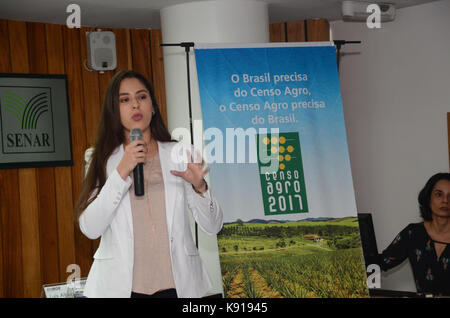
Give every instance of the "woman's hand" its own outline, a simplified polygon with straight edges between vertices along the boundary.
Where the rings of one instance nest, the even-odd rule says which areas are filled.
[[[124,154],[118,166],[117,165],[117,170],[119,174],[122,178],[124,180],[129,176],[138,163],[144,163],[146,159],[148,148],[144,140],[136,140],[132,142],[125,146],[124,150]]]
[[[205,164],[203,159],[201,163],[193,163],[192,161],[191,154],[188,149],[186,152],[188,159],[187,169],[185,171],[181,171],[171,170],[172,174],[180,177],[191,184],[197,192],[203,193],[206,191],[207,187],[204,177],[209,171],[209,167],[203,170]],[[196,161],[200,161],[201,157],[199,155]]]

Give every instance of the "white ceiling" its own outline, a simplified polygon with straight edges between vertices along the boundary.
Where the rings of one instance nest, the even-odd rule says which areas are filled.
[[[60,24],[65,24],[69,13],[66,13],[66,7],[73,2],[81,7],[81,24],[85,26],[117,28],[160,28],[160,19],[159,10],[164,7],[182,3],[192,2],[192,0],[0,0],[0,18],[3,19]],[[269,4],[269,13],[270,23],[294,21],[316,18],[324,18],[330,21],[341,19],[341,0],[256,0],[265,2]],[[385,1],[373,0],[364,0],[371,3],[379,3],[386,2],[395,4],[397,9],[430,2],[435,0],[389,0]]]

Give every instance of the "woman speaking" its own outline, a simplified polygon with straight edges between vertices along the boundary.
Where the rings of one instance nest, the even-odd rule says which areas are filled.
[[[163,122],[150,84],[145,77],[133,71],[120,71],[110,81],[105,97],[94,149],[80,196],[75,208],[82,233],[92,240],[101,237],[100,245],[94,256],[94,260],[85,285],[84,296],[92,297],[203,297],[211,287],[210,280],[192,238],[187,210],[189,207],[195,220],[204,232],[211,235],[217,234],[222,226],[222,212],[203,178],[208,172],[201,160],[193,160],[190,150],[178,151],[180,143],[173,141]],[[133,170],[142,164],[144,195],[135,195]],[[131,130],[141,132],[142,138],[130,141]]]

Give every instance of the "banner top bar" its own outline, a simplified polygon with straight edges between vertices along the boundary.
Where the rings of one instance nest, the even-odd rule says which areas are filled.
[[[330,46],[334,46],[334,42],[323,41],[325,42],[287,42],[265,43],[195,43],[194,49],[216,49],[237,48],[259,48],[282,47],[307,47]]]

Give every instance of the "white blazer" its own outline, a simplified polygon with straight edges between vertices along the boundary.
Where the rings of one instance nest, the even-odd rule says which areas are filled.
[[[107,179],[97,198],[82,213],[79,219],[79,225],[82,233],[91,239],[96,239],[101,236],[100,245],[94,256],[94,261],[88,276],[83,295],[89,297],[130,297],[132,289],[132,282],[134,255],[133,223],[129,191],[132,181],[129,176],[125,181],[121,178],[116,169],[124,153],[123,144],[113,152],[107,162]],[[186,163],[177,163],[181,157],[181,153],[176,154],[173,158],[173,147],[181,143],[173,142],[158,142],[160,159],[164,183],[166,212],[173,276],[178,297],[203,297],[211,288],[211,283],[206,270],[192,237],[187,210],[189,207],[196,222],[205,233],[212,235],[217,234],[222,227],[223,221],[222,212],[217,202],[208,190],[203,197],[196,193],[190,184],[181,178],[171,174],[170,170],[185,171]]]

